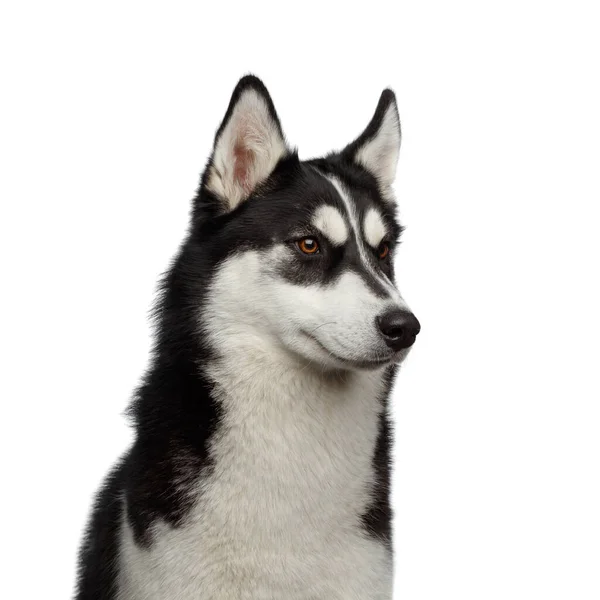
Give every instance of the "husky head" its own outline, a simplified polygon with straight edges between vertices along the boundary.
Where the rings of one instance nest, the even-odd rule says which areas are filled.
[[[204,337],[212,347],[227,352],[235,347],[246,353],[278,352],[301,362],[332,370],[372,369],[402,361],[421,327],[395,287],[393,262],[401,228],[395,218],[396,206],[391,187],[395,177],[401,137],[398,113],[393,91],[383,91],[374,116],[362,134],[344,149],[315,160],[301,161],[287,142],[270,96],[260,79],[248,75],[237,84],[223,121],[216,134],[212,155],[208,162],[194,206],[188,246],[188,260],[201,266],[204,289],[198,319]]]

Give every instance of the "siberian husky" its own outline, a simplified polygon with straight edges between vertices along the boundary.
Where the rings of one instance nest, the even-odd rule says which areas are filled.
[[[248,75],[237,83],[194,200],[188,234],[162,284],[156,311],[157,330],[152,360],[129,410],[136,430],[133,446],[109,474],[96,499],[80,553],[76,600],[389,600],[392,596],[392,556],[390,490],[390,433],[388,398],[396,370],[415,340],[421,326],[396,289],[393,264],[400,231],[392,189],[400,147],[401,131],[394,92],[384,89],[372,119],[362,134],[343,150],[304,162],[288,144],[270,96],[260,79]]]

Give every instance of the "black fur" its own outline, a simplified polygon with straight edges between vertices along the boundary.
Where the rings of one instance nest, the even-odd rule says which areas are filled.
[[[289,242],[292,257],[294,239],[302,234],[302,227],[317,202],[338,203],[333,186],[318,173],[335,175],[350,189],[361,214],[374,204],[382,211],[393,235],[390,240],[392,249],[401,230],[390,206],[383,201],[374,176],[352,161],[358,147],[374,135],[394,94],[388,90],[382,96],[374,118],[362,135],[344,150],[321,159],[301,163],[295,151],[284,157],[268,180],[254,191],[249,199],[230,213],[224,212],[222,202],[206,188],[206,170],[194,202],[188,235],[161,285],[155,312],[156,332],[151,363],[129,409],[135,430],[134,445],[107,478],[96,499],[81,550],[76,600],[115,600],[118,541],[124,501],[137,544],[148,547],[152,544],[151,524],[159,518],[176,527],[180,525],[193,500],[192,495],[175,491],[174,482],[191,484],[212,468],[207,450],[209,441],[218,429],[221,417],[219,406],[212,396],[211,386],[202,374],[202,366],[211,359],[211,350],[198,331],[197,316],[205,300],[205,291],[216,269],[231,252],[247,247],[267,247],[276,239]],[[381,417],[379,438],[373,457],[376,479],[373,504],[363,518],[366,530],[383,540],[391,548],[391,511],[389,499],[390,459],[390,425],[385,414]],[[324,246],[321,258],[328,266],[300,268],[302,257],[296,255],[280,266],[282,275],[292,280],[326,280],[334,278],[352,262],[367,281],[369,276],[361,270],[351,249],[341,257],[334,248]],[[224,119],[215,136],[218,140],[238,99],[246,88],[251,87],[266,98],[271,116],[281,129],[275,109],[264,85],[256,77],[246,76],[237,86]],[[392,264],[389,260],[379,266],[393,278]],[[389,369],[386,399],[395,371]]]
[[[389,407],[387,402],[398,368],[390,367],[386,374],[386,385],[382,399],[384,410],[380,417],[378,438],[373,459],[373,464],[376,476],[374,488],[372,492],[373,502],[363,517],[363,523],[367,531],[384,542],[391,552],[392,550],[392,523],[393,511],[391,505],[391,449],[393,438],[392,427],[388,413]]]
[[[116,564],[118,548],[118,538],[122,514],[122,499],[124,481],[123,472],[123,465],[119,463],[107,477],[102,488],[99,492],[92,510],[92,514],[79,555],[78,588],[76,599],[95,599],[102,600],[115,598],[117,590],[116,573]]]

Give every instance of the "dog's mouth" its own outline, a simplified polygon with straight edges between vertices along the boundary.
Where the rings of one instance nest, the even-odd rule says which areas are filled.
[[[328,348],[317,338],[315,336],[303,331],[303,335],[305,336],[317,345],[322,351],[328,355],[330,359],[347,367],[358,369],[376,369],[386,365],[398,362],[399,358],[395,353],[390,353],[383,356],[379,356],[375,358],[355,359],[343,357],[332,351]]]

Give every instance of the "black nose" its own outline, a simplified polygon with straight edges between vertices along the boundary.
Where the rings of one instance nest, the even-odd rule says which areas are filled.
[[[414,343],[416,336],[420,330],[420,323],[412,313],[398,309],[394,309],[378,317],[377,318],[377,323],[387,345],[395,351],[410,347]]]

